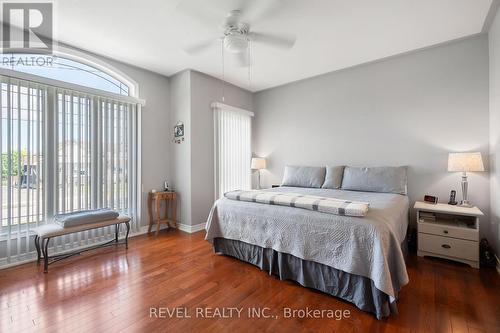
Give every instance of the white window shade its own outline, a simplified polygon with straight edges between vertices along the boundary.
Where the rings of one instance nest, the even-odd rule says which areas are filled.
[[[214,111],[214,131],[215,161],[215,194],[216,198],[222,197],[225,192],[239,189],[246,190],[251,189],[251,122],[253,113],[248,111],[236,108],[220,103],[213,103],[212,107]]]

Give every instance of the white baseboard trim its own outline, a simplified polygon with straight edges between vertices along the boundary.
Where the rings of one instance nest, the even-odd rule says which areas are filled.
[[[177,228],[182,231],[189,233],[193,233],[201,231],[205,229],[205,223],[203,223],[192,225],[185,224],[181,223],[177,223]]]

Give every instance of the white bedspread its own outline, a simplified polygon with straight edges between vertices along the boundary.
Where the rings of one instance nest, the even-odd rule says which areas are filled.
[[[284,206],[265,205],[257,203],[231,200],[226,198],[219,199],[212,208],[206,226],[207,233],[206,239],[210,241],[218,237],[236,240],[290,254],[305,260],[315,261],[349,273],[370,278],[378,289],[390,296],[391,302],[395,300],[399,291],[409,281],[402,251],[401,244],[405,238],[408,221],[409,202],[406,196],[396,194],[288,187],[280,187],[268,191],[288,192],[365,202],[369,203],[370,209],[365,217],[355,217],[335,215]]]

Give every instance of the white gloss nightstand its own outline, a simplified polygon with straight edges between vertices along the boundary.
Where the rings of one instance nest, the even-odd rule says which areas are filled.
[[[465,263],[475,268],[479,268],[479,217],[485,215],[476,207],[468,208],[443,204],[430,204],[417,201],[414,206],[417,214],[418,238],[418,256],[431,256],[449,259]]]

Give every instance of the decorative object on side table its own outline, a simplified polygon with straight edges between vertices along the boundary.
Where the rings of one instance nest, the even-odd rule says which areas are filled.
[[[440,203],[432,204],[417,201],[414,206],[417,216],[418,240],[418,256],[430,256],[448,259],[465,263],[475,268],[479,268],[479,217],[485,215],[476,207],[472,207],[454,206]]]
[[[451,190],[450,194],[450,198],[448,204],[451,205],[456,205],[459,203],[456,200],[456,192],[455,190]]]
[[[424,202],[432,204],[437,204],[438,202],[438,197],[436,196],[429,195],[425,195],[424,198]]]
[[[260,170],[267,168],[266,167],[266,159],[264,158],[253,157],[251,161],[251,169],[256,170],[257,170],[258,174],[258,189],[261,189],[261,182],[260,177],[261,179]]]
[[[484,171],[484,167],[482,159],[480,152],[462,152],[460,153],[449,153],[448,162],[448,171],[453,172],[462,172],[462,180],[461,184],[462,190],[462,201],[460,202],[460,206],[467,207],[472,207],[472,205],[468,199],[468,187],[467,172],[480,172]]]
[[[153,225],[156,224],[156,235],[158,235],[160,228],[160,224],[166,224],[168,225],[173,224],[174,227],[177,227],[176,218],[176,211],[177,207],[176,194],[175,192],[167,191],[161,191],[157,192],[152,190],[148,196],[148,204],[150,219],[150,221],[148,229],[148,233],[150,233]],[[161,201],[165,201],[166,209],[165,215],[162,219],[161,208]]]

